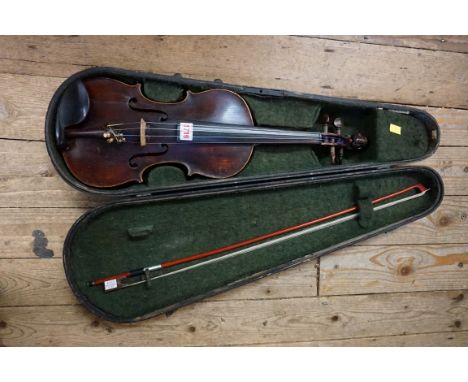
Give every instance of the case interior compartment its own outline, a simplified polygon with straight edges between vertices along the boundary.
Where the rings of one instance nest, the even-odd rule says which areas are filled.
[[[292,182],[279,182],[275,185],[248,187],[241,191],[208,192],[203,195],[185,195],[181,197],[149,197],[111,203],[88,212],[77,221],[68,234],[64,249],[64,262],[67,278],[75,294],[93,312],[111,321],[130,322],[173,310],[186,304],[313,258],[337,248],[419,218],[435,210],[443,195],[442,182],[435,171],[421,167],[356,172],[345,177],[341,175],[308,177]],[[350,207],[357,203],[361,206],[361,215],[356,219],[249,253],[153,281],[149,287],[145,284],[108,293],[104,292],[102,286],[89,287],[89,281],[137,268],[157,264],[165,260],[176,259],[229,244],[313,219]],[[420,182],[431,190],[419,198],[379,211],[369,209],[370,199],[400,190]]]
[[[437,124],[430,115],[419,110],[392,105],[331,98],[264,89],[247,88],[215,82],[190,80],[175,76],[163,76],[105,68],[88,70],[74,75],[61,86],[51,102],[46,123],[46,140],[50,156],[61,175],[72,185],[86,191],[114,195],[145,194],[163,190],[171,191],[177,188],[188,190],[210,184],[226,183],[226,185],[249,179],[260,179],[264,177],[280,177],[284,174],[344,171],[351,168],[373,167],[405,161],[418,160],[430,155],[438,145],[439,131]],[[249,106],[257,126],[268,126],[315,131],[322,131],[322,126],[318,123],[320,116],[325,113],[342,119],[344,123],[343,134],[352,134],[360,132],[368,137],[369,145],[362,151],[345,151],[342,165],[330,165],[329,148],[313,145],[259,145],[255,147],[253,155],[248,164],[237,176],[220,181],[195,175],[187,178],[182,167],[174,165],[162,165],[154,167],[145,173],[145,182],[138,184],[134,183],[111,189],[100,189],[82,184],[70,173],[56,144],[55,135],[58,108],[64,100],[62,96],[65,90],[74,87],[79,81],[94,76],[103,76],[120,80],[129,83],[141,83],[144,95],[156,101],[171,102],[181,101],[188,90],[196,92],[217,88],[224,88],[234,91],[242,96]],[[391,124],[398,127],[392,129]]]

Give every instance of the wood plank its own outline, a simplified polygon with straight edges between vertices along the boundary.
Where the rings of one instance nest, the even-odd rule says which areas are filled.
[[[416,229],[418,222],[393,232],[391,247],[367,245],[380,238],[371,239],[356,246],[343,249],[335,253],[322,257],[320,286],[322,295],[374,293],[468,288],[468,278],[465,264],[468,262],[467,245],[401,246],[412,239],[420,237],[420,230]],[[48,265],[48,259],[38,259],[33,250],[35,239],[33,233],[40,230],[48,242],[44,248],[52,250],[56,258],[60,258],[64,239],[69,228],[76,218],[83,212],[79,209],[53,209],[47,208],[29,209],[3,209],[4,218],[0,223],[0,235],[4,241],[0,251],[0,259],[25,259],[20,261],[0,262],[0,268],[6,271],[3,279],[8,280],[8,273],[17,274],[10,283],[11,287],[5,284],[5,288],[17,290],[17,285],[23,285],[22,279],[37,281],[29,286],[42,294],[40,286],[44,285],[49,288],[46,270],[39,267]],[[285,276],[277,287],[258,287],[271,297],[283,293],[282,285],[292,281],[292,285],[284,285],[287,296],[310,296],[311,281],[315,276],[311,266],[304,265],[295,270],[291,279]],[[57,268],[56,263],[51,263],[51,280],[61,280],[59,290],[63,289],[64,282],[61,267]],[[407,228],[415,235],[409,236],[399,233]],[[8,298],[2,302],[8,305],[13,304]],[[466,234],[457,239],[466,242]],[[52,301],[62,301],[52,294]],[[30,289],[26,288],[26,298],[30,293]],[[34,294],[32,300],[39,301]],[[451,238],[450,233],[443,236]],[[65,299],[61,303],[71,302]],[[17,297],[22,300],[20,293]]]
[[[44,142],[20,141],[0,139],[0,207],[92,207],[109,200],[108,198],[88,195],[73,188],[64,181],[57,173],[49,157]]]
[[[439,147],[435,153],[430,157],[422,161],[411,163],[411,166],[426,166],[435,169],[442,177],[444,184],[444,191],[446,195],[468,195],[468,147]]]
[[[401,292],[468,289],[468,244],[462,245],[430,245],[372,246],[356,246],[345,248],[327,256],[322,257],[320,265],[320,295],[336,295]]]
[[[0,57],[0,73],[7,74],[14,74],[28,76],[37,76],[54,77],[64,79],[79,71],[89,68],[89,65],[62,63],[56,63],[52,64],[48,62],[43,62],[20,59],[9,59]]]
[[[182,308],[168,317],[158,317],[134,324],[117,324],[101,321],[80,306],[0,307],[0,338],[4,346],[54,346],[65,345],[69,346],[132,345],[170,346],[233,345],[326,340],[345,338],[373,337],[395,335],[404,335],[440,332],[455,332],[465,330],[468,317],[468,300],[457,297],[465,291],[396,293],[371,295],[298,298],[263,300],[209,301]]]
[[[33,252],[33,246],[34,240],[33,231],[42,231],[48,241],[47,249],[52,249],[56,257],[62,254],[62,244],[69,229],[76,219],[85,212],[85,208],[67,208],[1,208],[0,231],[1,242],[0,251],[0,258],[35,258],[36,256]],[[361,246],[385,245],[397,246],[401,245],[424,244],[430,245],[437,244],[467,244],[468,197],[446,197],[441,205],[433,214],[410,224],[360,243]]]
[[[77,301],[74,297],[66,281],[61,257],[57,258],[15,259],[0,259],[0,293],[2,297],[0,300],[0,306],[17,306],[71,304],[77,304]]]
[[[428,107],[430,108],[420,108],[430,113],[437,121],[441,129],[440,146],[468,146],[468,110],[454,109],[434,108]]]
[[[467,111],[429,107],[428,111],[434,115],[442,126],[442,146],[434,157],[422,162],[437,169],[443,175],[448,195],[441,208],[429,217],[393,232],[322,258],[323,275],[331,268],[333,275],[320,281],[321,292],[328,294],[372,293],[368,295],[316,297],[316,269],[309,263],[179,310],[169,317],[160,317],[133,325],[116,325],[99,320],[79,306],[66,283],[60,258],[65,235],[72,223],[89,207],[102,204],[103,200],[86,196],[65,184],[55,172],[42,142],[0,141],[0,207],[0,239],[0,344],[11,345],[120,345],[260,345],[264,344],[340,346],[467,345],[466,260],[466,220],[468,209],[466,164],[468,140]],[[298,90],[323,94],[382,97],[394,89],[393,78],[407,82],[410,88],[393,92],[395,103],[399,95],[431,105],[448,95],[446,106],[466,96],[466,76],[466,61],[451,53],[442,58],[441,52],[424,52],[420,50],[372,46],[368,44],[323,41],[319,39],[279,38],[220,37],[192,38],[104,38],[30,37],[13,37],[8,50],[3,49],[8,36],[0,39],[0,65],[0,130],[0,137],[42,141],[45,111],[51,96],[64,77],[91,65],[115,64],[167,74],[178,71],[195,78],[219,78],[235,83]],[[51,259],[38,258],[33,251],[35,230],[43,232],[54,255]],[[123,43],[120,54],[106,59],[99,49],[112,50],[112,42]],[[383,74],[365,65],[385,61]],[[265,67],[265,74],[252,65],[253,60],[259,60]],[[254,52],[244,65],[242,60],[246,49]],[[148,53],[146,62],[135,54],[145,49]],[[274,61],[282,59],[289,68],[275,67]],[[438,84],[450,74],[454,76],[443,88]],[[334,256],[338,256],[340,275],[336,274]],[[195,57],[193,62],[177,62],[189,56]],[[169,64],[164,56],[165,50],[172,54]],[[361,90],[359,81],[373,86]],[[426,81],[425,75],[432,76],[438,70],[440,74]],[[331,66],[320,70],[324,62],[330,62]],[[454,289],[448,292],[437,292],[433,289]],[[342,69],[347,75],[336,79]],[[189,51],[177,52],[181,47],[187,47]],[[24,98],[24,94],[32,94],[31,100]],[[452,58],[451,65],[442,66]]]
[[[40,243],[36,243],[45,249],[49,249],[53,251],[55,257],[62,257],[63,245],[66,235],[69,229],[74,222],[86,210],[78,208],[5,208],[0,210],[1,217],[0,222],[0,258],[5,259],[23,258],[26,259],[37,259],[37,255],[33,251],[35,240],[35,232],[42,232],[44,236]]]
[[[466,40],[466,36],[371,36],[335,36],[318,35],[316,36],[298,36],[302,37],[324,39],[342,41],[395,46],[453,52],[468,53],[468,44]],[[77,63],[52,63],[20,59],[12,59],[0,58],[0,73],[11,73],[29,75],[41,75],[51,77],[67,77],[78,71],[89,67],[90,66]]]
[[[274,88],[329,95],[420,105],[451,107],[468,109],[468,100],[466,95],[468,56],[463,54],[416,49],[404,49],[396,47],[328,40],[324,39],[279,36],[59,36],[8,36],[0,38],[0,58],[11,60],[27,60],[54,65],[75,64],[86,66],[111,66],[150,71],[166,74],[177,72],[189,77],[210,80],[220,78],[227,82],[261,87]],[[119,54],[114,50],[117,45]]]
[[[468,197],[464,196],[446,196],[441,206],[433,213],[429,216],[412,223],[409,227],[405,226],[398,229],[398,231],[393,231],[365,241],[370,245],[393,244],[432,244],[443,243],[447,244],[466,243],[467,218],[468,210]],[[6,208],[2,209],[2,224],[0,230],[8,230],[9,219],[17,220],[22,220],[27,223],[36,221],[36,216],[41,219],[41,224],[43,218],[54,221],[56,216],[60,219],[63,214],[71,222],[93,204],[84,201],[78,204],[75,199],[64,204],[63,207],[50,209],[46,208]],[[50,193],[46,192],[37,192],[41,197],[46,198],[50,197],[58,198],[63,196],[58,193]],[[31,230],[27,233],[28,237],[34,229],[40,229],[40,225],[36,226],[32,223],[27,225],[28,230]],[[67,208],[67,205],[79,206],[81,208]],[[69,225],[60,228],[60,230],[65,230],[69,228]],[[9,241],[14,242],[16,235]],[[16,205],[10,201],[8,204]],[[65,195],[62,200],[67,200]]]
[[[0,207],[91,207],[107,201],[106,197],[88,195],[72,188],[60,177],[54,168],[45,148],[44,142],[31,142],[4,140],[0,139]],[[414,164],[429,166],[437,170],[441,175],[444,181],[446,195],[458,195],[463,196],[468,195],[468,167],[466,161],[468,157],[468,147],[452,147],[440,147],[432,157]]]
[[[52,78],[40,76],[29,76],[5,74],[0,74],[0,138],[9,138],[35,140],[44,140],[44,125],[45,117],[48,105],[53,94],[63,79]]]
[[[91,195],[76,190],[66,183],[57,173],[48,155],[44,142],[28,141],[20,141],[0,139],[0,207],[93,207],[110,200],[106,197]]]
[[[423,291],[468,289],[468,245],[447,245],[419,246],[358,246],[350,247],[322,257],[320,269],[320,296],[358,294]],[[0,259],[0,292],[3,297],[0,301],[0,306],[73,304],[77,302],[68,289],[59,252],[56,257],[48,259]],[[223,294],[216,296],[213,300],[307,297],[316,296],[316,271],[315,264],[306,264]]]
[[[368,245],[390,245],[413,244],[467,244],[468,210],[468,198],[464,197],[449,196],[445,196],[443,201],[436,211],[422,219],[389,232],[366,240],[363,244]]]
[[[44,141],[44,122],[48,104],[53,94],[64,79],[58,78],[52,78],[34,75],[27,76],[23,75],[0,74],[0,138],[36,140]],[[467,126],[468,110],[427,107],[422,108],[434,116],[442,128],[441,141],[441,146],[455,146],[468,145],[468,130]],[[24,95],[29,94],[26,102]]]
[[[40,207],[59,208],[69,207],[72,208],[89,208],[103,203],[106,199],[88,195],[74,189],[63,181],[56,173],[53,177],[34,177],[4,178],[0,180],[0,207],[7,208],[14,207],[23,208],[27,207],[36,208]]]
[[[57,177],[57,173],[47,152],[46,146],[43,141],[28,141],[4,139],[0,139],[0,177],[3,181],[9,178],[44,177],[44,178]]]
[[[44,143],[32,141],[19,141],[4,139],[0,139],[0,176],[1,178],[12,177],[29,177],[33,176],[42,177],[53,177],[57,175],[53,165],[49,157]],[[451,147],[441,147],[430,157],[426,160],[413,163],[416,165],[426,165],[438,170],[449,184],[452,177],[453,179],[453,191],[446,190],[448,194],[455,195],[459,194],[464,191],[461,195],[466,195],[466,179],[468,179],[468,171],[465,170],[467,164],[465,159],[468,158],[468,147],[455,145]]]
[[[360,245],[343,249],[337,252],[322,257],[320,271],[320,295],[335,295],[463,289],[468,287],[468,245],[398,246],[364,246]],[[3,298],[0,302],[0,306],[63,304],[72,303],[76,300],[69,298],[69,293],[63,294],[63,290],[67,288],[60,258],[62,241],[52,241],[47,247],[54,250],[55,257],[51,259],[40,259],[32,252],[33,236],[25,238],[23,248],[29,248],[23,260],[15,257],[22,254],[10,250],[12,245],[5,245],[1,253],[0,266],[0,290]],[[295,297],[315,295],[315,266],[307,263],[293,270],[282,272],[279,281],[277,276],[270,277],[260,283],[255,283],[242,294],[235,293],[231,296],[222,295],[222,299],[252,298]],[[15,258],[7,258],[11,253]]]
[[[0,307],[56,305],[78,304],[78,301],[72,293],[66,280],[61,257],[45,259],[35,258],[37,259],[0,259],[0,293],[2,297]],[[317,295],[316,283],[317,271],[315,261],[265,278],[254,283],[214,296],[208,300],[213,301],[254,299],[258,300],[265,299],[303,297],[312,297]]]
[[[387,35],[345,35],[337,36],[333,35],[327,36],[315,36],[315,37],[341,41],[358,42],[369,44],[384,45],[422,49],[451,52],[468,53],[468,40],[467,36],[459,35],[412,35],[395,35],[391,36]]]
[[[296,347],[301,346],[352,347],[409,347],[407,346],[415,347],[442,346],[446,347],[451,346],[468,346],[468,331],[458,331],[460,332],[436,333],[430,333],[390,336],[374,337],[356,338],[318,341],[296,342],[286,342],[262,344],[261,346],[292,346]]]

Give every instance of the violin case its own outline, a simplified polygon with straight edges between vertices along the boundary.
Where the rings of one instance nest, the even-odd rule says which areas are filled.
[[[434,153],[440,141],[440,129],[434,118],[425,111],[398,105],[336,98],[278,90],[226,84],[219,80],[203,81],[185,78],[177,74],[170,76],[111,68],[92,68],[72,75],[57,90],[50,102],[45,123],[46,148],[58,173],[71,186],[83,192],[105,197],[106,203],[82,215],[70,229],[64,243],[63,262],[68,283],[79,301],[94,314],[113,322],[132,322],[171,312],[181,307],[311,260],[348,245],[388,231],[426,216],[436,209],[443,197],[443,182],[434,169],[418,166],[406,166],[409,162],[422,160]],[[279,126],[320,132],[319,117],[325,113],[342,118],[344,133],[362,132],[368,137],[369,144],[363,151],[345,152],[341,165],[331,165],[329,149],[321,146],[303,145],[256,145],[253,155],[245,169],[236,176],[222,180],[186,175],[182,167],[173,165],[155,166],[147,172],[143,183],[135,183],[113,188],[99,188],[87,186],[74,177],[64,162],[59,145],[61,112],[72,116],[81,106],[74,91],[80,82],[91,77],[106,77],[132,84],[141,83],[144,96],[156,101],[175,102],[182,100],[187,91],[198,92],[210,89],[228,89],[242,96],[247,103],[257,126]],[[222,260],[152,281],[147,280],[136,286],[106,293],[101,286],[90,286],[89,281],[130,270],[180,258],[241,241],[339,211],[354,205],[359,205],[358,218],[242,255]],[[373,210],[371,199],[397,191],[420,182],[430,190],[419,198],[379,211]]]

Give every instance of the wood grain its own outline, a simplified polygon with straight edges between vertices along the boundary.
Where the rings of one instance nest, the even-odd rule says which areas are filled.
[[[0,219],[0,237],[2,241],[0,248],[0,258],[35,258],[32,248],[34,240],[32,232],[36,230],[43,231],[49,242],[47,247],[53,250],[56,256],[60,256],[62,249],[62,244],[67,232],[76,219],[85,212],[85,208],[26,208],[2,208],[0,211],[2,219]],[[467,244],[467,234],[468,197],[445,197],[441,206],[432,214],[408,226],[404,226],[377,237],[371,238],[359,244],[369,246],[378,245],[390,245],[394,246],[418,244],[423,245],[446,244]]]
[[[448,35],[428,36],[430,35],[416,35],[412,36],[408,35],[403,36],[401,35],[392,36],[386,35],[358,35],[336,36],[331,35],[329,36],[315,36],[315,37],[335,40],[340,41],[359,42],[368,44],[387,45],[398,47],[403,47],[441,51],[465,53],[468,53],[468,40],[466,36]]]
[[[21,345],[68,345],[118,345],[162,346],[235,345],[341,339],[346,332],[346,338],[417,334],[438,332],[449,333],[465,330],[468,317],[468,300],[458,298],[464,291],[443,291],[439,292],[396,293],[354,296],[312,297],[265,300],[208,301],[182,308],[168,317],[162,316],[134,324],[117,324],[100,321],[82,307],[73,305],[55,306],[12,307],[0,308],[0,337],[4,345],[10,346]]]
[[[51,162],[43,142],[35,142],[15,141],[0,139],[0,160],[7,165],[0,167],[0,207],[92,207],[109,200],[108,198],[88,195],[74,189],[70,186],[58,175]],[[415,164],[432,167],[440,173],[444,181],[446,195],[455,195],[464,196],[468,195],[468,162],[464,159],[468,157],[468,147],[440,147],[433,156]]]
[[[355,338],[331,340],[325,340],[298,342],[284,342],[263,344],[260,346],[292,346],[296,347],[301,346],[345,347],[419,347],[440,346],[444,347],[455,346],[467,346],[468,342],[468,331],[456,331],[458,332],[416,334],[389,336],[371,337]]]
[[[22,208],[29,207],[33,208],[44,207],[57,208],[62,207],[81,208],[85,207],[89,208],[101,204],[106,199],[81,193],[64,182],[57,174],[51,177],[22,177],[4,178],[0,180],[0,208],[8,208],[15,207]]]
[[[422,291],[433,290],[468,289],[468,244],[463,245],[402,245],[389,247],[385,246],[356,246],[343,249],[321,259],[320,268],[320,295],[335,295]]]
[[[62,262],[62,258],[51,258],[45,259],[38,258],[30,260],[8,259],[0,259],[0,295],[2,296],[0,300],[0,306],[19,306],[42,305],[73,304],[77,303],[66,281]]]
[[[320,346],[468,346],[467,268],[468,222],[468,123],[467,72],[467,36],[320,36],[316,37],[190,36],[121,37],[117,36],[0,36],[0,345],[249,345]],[[151,71],[169,75],[178,72],[188,77],[211,80],[218,78],[231,83],[311,93],[418,105],[433,115],[441,126],[441,145],[434,156],[419,163],[437,169],[444,179],[447,195],[439,209],[424,219],[321,258],[318,279],[315,263],[308,263],[182,309],[167,317],[162,316],[132,325],[116,325],[98,319],[79,305],[66,284],[61,259],[63,240],[72,223],[88,209],[103,203],[105,199],[88,196],[71,188],[55,172],[44,146],[44,119],[50,97],[65,78],[78,71],[96,65]],[[46,248],[54,253],[53,258],[40,258],[34,253],[35,239],[32,232],[42,232],[47,240]]]
[[[63,249],[63,244],[66,235],[70,227],[79,216],[85,212],[85,209],[75,208],[2,208],[0,211],[0,259],[33,259],[37,258],[33,251],[34,240],[33,231],[39,231],[43,232],[48,242],[46,248],[51,249],[56,257],[61,257]]]
[[[89,68],[89,65],[85,65],[61,63],[56,63],[52,64],[47,62],[43,62],[20,59],[9,59],[0,57],[0,73],[7,74],[13,74],[25,76],[44,76],[52,79],[57,78],[63,79],[79,71]]]
[[[430,113],[437,121],[441,129],[440,146],[468,146],[468,110],[422,107],[420,108]]]
[[[435,169],[442,177],[444,184],[444,189],[445,195],[468,195],[468,161],[465,159],[468,158],[468,147],[451,147],[439,147],[435,153],[430,157],[422,161],[411,163],[411,166],[426,166]]]
[[[463,54],[416,49],[404,49],[396,47],[312,38],[278,36],[273,38],[269,36],[153,36],[149,37],[133,36],[58,36],[9,36],[0,38],[0,59],[28,61],[58,65],[57,74],[65,77],[71,74],[65,64],[77,64],[85,66],[110,66],[149,71],[165,74],[181,73],[188,77],[211,80],[220,78],[227,82],[262,87],[283,89],[327,95],[431,106],[468,108],[468,100],[466,95],[468,56]],[[12,72],[25,74],[24,67],[17,72],[14,65],[8,65]],[[117,52],[114,46],[120,46]]]
[[[467,240],[468,220],[468,198],[464,197],[454,197],[446,196],[438,209],[428,216],[413,223],[400,227],[393,231],[369,239],[365,241],[365,245],[390,245],[413,244],[423,244],[427,245],[436,244],[466,244]]]
[[[6,74],[0,74],[0,137],[28,140],[44,140],[44,125],[45,117],[48,105],[53,94],[63,79],[56,79],[40,76],[26,76]]]
[[[320,273],[320,296],[358,294],[468,289],[468,245],[400,246],[387,247],[383,246],[363,246],[359,245],[344,249],[321,258]],[[0,259],[0,306],[76,304],[65,279],[60,253],[56,253],[56,257],[49,259],[32,258],[18,259]],[[305,264],[254,283],[252,287],[241,287],[215,297],[211,300],[262,299],[317,296],[315,262]]]
[[[61,257],[42,259],[0,259],[0,307],[56,305],[71,305],[78,304],[78,301],[72,293],[66,280]],[[317,275],[316,262],[312,261],[300,267],[296,267],[260,280],[248,286],[243,286],[210,298],[209,301],[280,299],[299,297],[312,297],[317,295],[317,284],[316,279]]]
[[[44,141],[44,119],[50,99],[57,88],[63,82],[63,78],[53,78],[37,75],[26,76],[22,75],[0,74],[0,138]],[[468,146],[468,110],[449,109],[430,107],[421,108],[433,115],[442,128],[441,141],[441,146]],[[23,98],[25,93],[30,95],[27,99]]]

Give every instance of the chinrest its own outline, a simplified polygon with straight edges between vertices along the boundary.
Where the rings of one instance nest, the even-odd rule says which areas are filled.
[[[56,142],[59,149],[63,149],[66,147],[65,128],[71,126],[81,123],[86,117],[89,111],[90,105],[90,99],[86,87],[82,81],[77,81],[66,88],[59,101],[57,110],[56,133]]]

